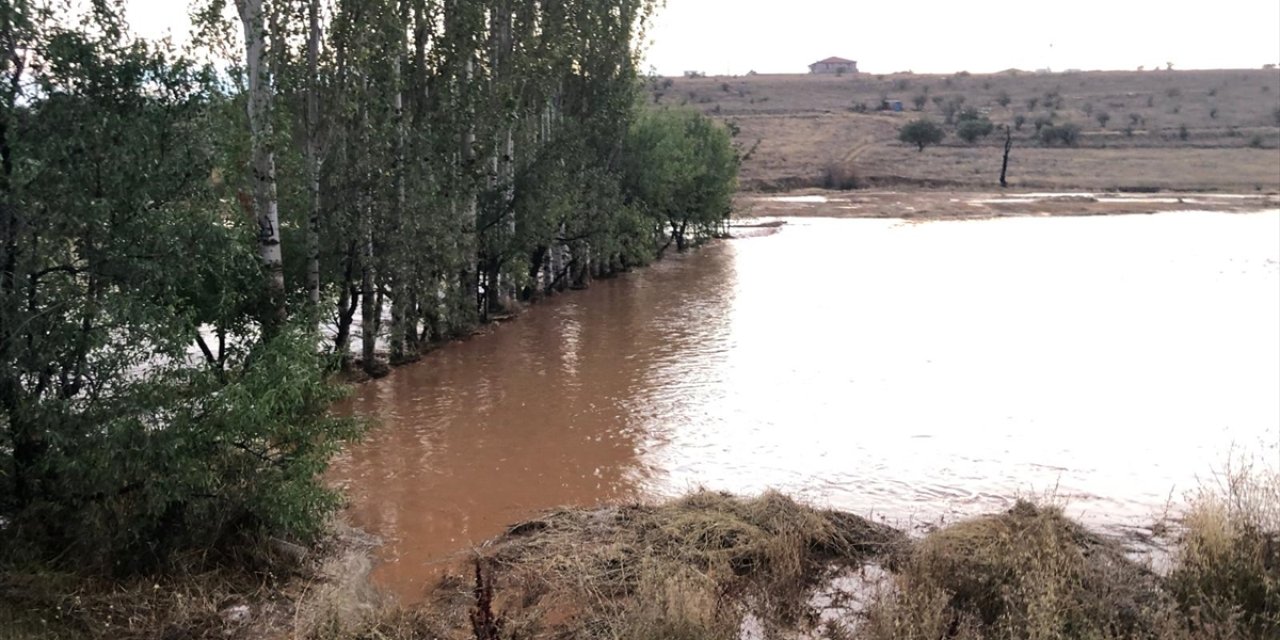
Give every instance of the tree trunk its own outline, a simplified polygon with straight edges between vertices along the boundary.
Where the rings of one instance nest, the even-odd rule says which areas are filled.
[[[396,248],[392,253],[394,263],[389,270],[391,293],[390,355],[392,363],[402,362],[406,357],[406,310],[409,299],[408,290],[410,282],[409,274],[413,262],[401,248],[405,246],[403,239],[406,202],[406,134],[404,116],[403,58],[406,54],[407,43],[405,39],[408,25],[408,1],[400,0],[398,34],[395,44],[397,50],[392,60],[392,110],[394,131],[393,152],[394,209],[393,213],[391,241]]]
[[[307,282],[308,298],[312,312],[318,316],[320,297],[320,263],[321,177],[319,137],[318,63],[320,39],[319,0],[309,0],[309,22],[307,56],[306,155],[309,184],[310,209],[307,228]]]
[[[273,132],[271,120],[272,98],[271,80],[267,69],[265,20],[261,0],[235,0],[243,27],[246,46],[246,68],[248,72],[248,104],[247,108],[252,144],[252,165],[255,211],[259,229],[258,237],[259,253],[266,276],[266,288],[269,304],[267,312],[262,318],[264,329],[269,332],[286,320],[285,289],[280,237]]]
[[[1000,184],[1001,188],[1007,188],[1006,176],[1009,162],[1010,152],[1013,145],[1010,128],[1006,125],[1006,139],[1004,144],[1004,148],[1002,166],[1000,177]]]

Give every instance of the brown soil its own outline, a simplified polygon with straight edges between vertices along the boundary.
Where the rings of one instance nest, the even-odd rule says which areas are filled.
[[[997,186],[1004,140],[1000,130],[969,144],[961,141],[950,124],[944,141],[921,152],[897,139],[899,127],[921,116],[943,124],[946,104],[960,101],[989,117],[996,126],[1016,128],[1008,176],[1011,186],[1027,189],[1188,189],[1229,192],[1275,191],[1280,188],[1280,70],[1250,70],[1099,72],[1039,74],[1012,71],[994,74],[790,75],[655,79],[650,88],[650,105],[691,107],[733,125],[742,151],[751,150],[741,171],[741,185],[746,190],[775,191],[824,186],[896,188],[902,185],[985,189]],[[1078,146],[1045,145],[1040,141],[1035,120],[1074,124],[1082,128]],[[905,112],[875,110],[883,99],[903,101]],[[918,112],[913,103],[918,96],[924,102]]]

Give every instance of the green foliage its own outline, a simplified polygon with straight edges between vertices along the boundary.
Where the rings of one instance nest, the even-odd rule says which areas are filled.
[[[214,138],[225,99],[211,75],[169,51],[125,39],[104,3],[88,29],[71,30],[32,14],[22,47],[41,64],[22,70],[22,94],[7,94],[0,113],[0,144],[5,156],[2,206],[4,238],[0,300],[0,512],[6,548],[84,568],[134,570],[163,559],[174,550],[216,544],[230,535],[260,530],[301,538],[316,533],[334,501],[316,477],[336,442],[352,433],[351,426],[325,417],[335,391],[326,383],[310,332],[295,331],[264,344],[252,321],[261,298],[260,275],[247,222],[226,204],[216,176],[226,161],[224,143]]]
[[[89,2],[84,24],[72,24],[44,3],[12,2],[0,9],[0,215],[0,531],[4,549],[87,568],[133,570],[182,550],[260,533],[308,540],[337,502],[317,479],[329,457],[357,428],[326,413],[338,391],[325,376],[350,357],[353,316],[365,313],[369,356],[379,337],[390,338],[392,354],[409,358],[424,342],[461,333],[512,299],[570,286],[653,259],[666,244],[695,242],[712,234],[728,214],[739,162],[728,131],[700,114],[639,115],[635,33],[654,8],[648,0],[530,3],[339,2],[318,13],[315,32],[304,18],[313,4],[267,4],[267,23],[284,38],[267,38],[269,125],[249,131],[243,67],[201,64],[127,35],[121,1]],[[266,330],[261,322],[282,300],[270,294],[258,253],[261,173],[249,169],[265,148],[273,157],[285,280],[284,308],[293,319]],[[194,26],[201,45],[233,56],[240,25],[225,21],[215,2]],[[335,328],[328,346],[315,329],[325,320]],[[307,36],[315,33],[318,55],[308,63]]]
[[[622,188],[625,200],[648,217],[655,230],[654,238],[662,238],[663,229],[670,229],[669,241],[674,241],[682,251],[690,241],[696,242],[717,232],[729,215],[739,161],[727,129],[705,116],[688,110],[656,110],[642,113],[632,127],[625,143]]]
[[[920,153],[927,146],[941,142],[945,136],[943,128],[933,121],[926,118],[910,121],[899,130],[899,140],[904,143],[916,145]]]
[[[960,120],[957,125],[956,135],[967,143],[973,144],[979,137],[984,137],[990,135],[994,129],[994,124],[984,116],[976,118]]]

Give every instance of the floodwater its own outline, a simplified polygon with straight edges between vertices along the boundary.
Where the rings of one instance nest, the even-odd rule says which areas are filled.
[[[1200,213],[910,223],[869,219],[794,219],[778,230],[726,241],[540,304],[488,334],[447,346],[381,380],[360,386],[345,408],[378,420],[367,440],[342,454],[332,475],[349,493],[353,521],[387,541],[375,580],[411,600],[446,561],[544,508],[652,498],[701,486],[747,494],[774,487],[818,502],[908,525],[1004,508],[1017,496],[1054,493],[1071,514],[1099,527],[1141,526],[1242,452],[1280,463],[1280,210],[1248,214]]]

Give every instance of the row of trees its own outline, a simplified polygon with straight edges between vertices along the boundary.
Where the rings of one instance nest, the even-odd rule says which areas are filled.
[[[134,566],[185,545],[214,543],[234,533],[263,528],[301,536],[315,534],[334,499],[315,479],[319,468],[356,425],[326,416],[335,394],[324,372],[357,362],[376,375],[384,345],[393,360],[413,358],[429,342],[454,336],[521,301],[651,261],[673,243],[679,250],[714,233],[727,217],[738,162],[727,132],[703,117],[679,112],[639,112],[635,42],[653,8],[648,0],[236,0],[230,21],[223,0],[210,0],[197,15],[194,32],[210,58],[201,61],[129,35],[120,0],[91,2],[84,17],[71,18],[63,1],[13,0],[0,5],[0,538],[43,556]]]

